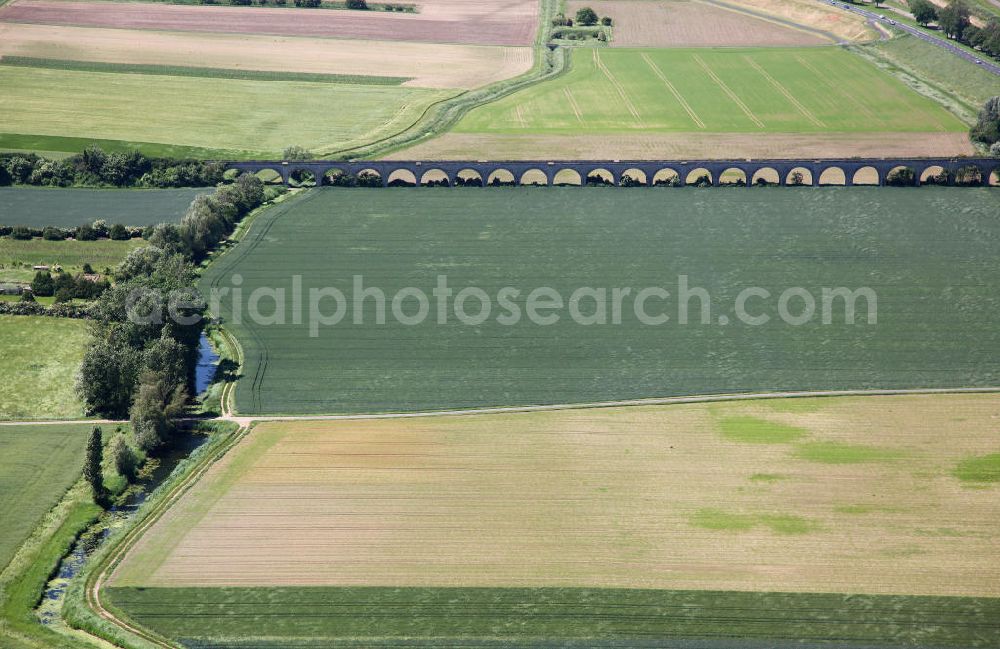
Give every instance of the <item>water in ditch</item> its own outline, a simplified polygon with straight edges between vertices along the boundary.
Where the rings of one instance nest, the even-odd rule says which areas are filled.
[[[149,459],[140,473],[136,483],[130,486],[118,503],[101,515],[100,519],[83,533],[60,563],[54,575],[47,583],[36,613],[42,624],[58,628],[64,625],[60,614],[66,591],[71,581],[82,569],[87,561],[113,531],[125,524],[150,495],[171,473],[178,464],[209,439],[206,434],[188,433],[181,436],[178,441],[158,457]],[[219,358],[209,343],[207,336],[203,332],[199,347],[199,359],[196,369],[195,385],[200,394],[212,383]]]

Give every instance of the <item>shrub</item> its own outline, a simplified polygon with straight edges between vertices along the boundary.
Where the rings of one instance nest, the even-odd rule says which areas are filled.
[[[356,185],[359,187],[380,187],[382,180],[380,176],[373,172],[363,171],[356,176]]]
[[[983,182],[983,177],[978,167],[970,165],[959,168],[955,174],[955,184],[962,186],[980,186]]]
[[[613,22],[612,18],[608,16],[603,16],[600,21],[601,25],[606,26],[612,26]]]
[[[55,303],[66,303],[72,301],[75,296],[75,292],[73,288],[66,286],[58,288],[55,292]]]
[[[84,224],[76,228],[74,236],[77,241],[93,241],[97,239],[97,234],[92,225]]]
[[[31,228],[24,226],[13,226],[11,233],[11,237],[17,240],[30,240],[34,234]]]
[[[359,10],[367,10],[368,6],[366,0],[346,0],[346,5],[348,9]]]
[[[43,239],[50,241],[60,241],[66,239],[66,233],[61,229],[49,226],[51,227],[44,227],[42,235]]]
[[[309,150],[300,146],[294,145],[285,148],[283,152],[283,160],[292,161],[306,161],[315,159],[314,154]]]
[[[890,171],[886,178],[886,184],[893,186],[912,186],[915,181],[915,173],[911,168],[903,167]]]
[[[127,240],[131,238],[131,235],[126,227],[121,224],[113,224],[108,230],[108,235],[111,240]]]
[[[109,454],[117,472],[126,479],[130,483],[134,481],[138,467],[138,458],[127,442],[123,433],[118,433],[112,439],[109,445]]]

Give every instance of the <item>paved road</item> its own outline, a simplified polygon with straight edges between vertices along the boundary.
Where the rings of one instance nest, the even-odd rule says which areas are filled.
[[[980,67],[1000,77],[1000,66],[989,61],[984,53],[981,58],[969,53],[948,40],[930,35],[925,31],[896,21],[892,27],[908,33],[922,40],[947,50],[953,54],[969,61],[974,64],[978,60],[982,60]],[[829,4],[834,5],[889,26],[890,19],[881,17],[881,13],[874,12],[849,4],[829,1]]]

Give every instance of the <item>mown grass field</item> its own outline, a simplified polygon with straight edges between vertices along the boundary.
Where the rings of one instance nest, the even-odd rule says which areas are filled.
[[[73,274],[82,271],[83,265],[89,263],[96,273],[102,273],[106,269],[113,268],[125,258],[130,251],[147,244],[141,238],[124,241],[103,240],[93,241],[49,241],[38,238],[26,241],[0,237],[0,280],[17,281],[30,281],[35,272],[31,267],[35,265],[61,266],[64,270]]]
[[[928,92],[943,96],[945,103],[957,103],[960,110],[966,114],[968,119],[974,119],[976,114],[988,98],[1000,94],[1000,78],[970,62],[955,56],[942,56],[940,48],[907,35],[854,48],[884,61],[889,71],[899,70],[922,83]]]
[[[50,189],[27,187],[0,187],[0,225],[24,225],[39,228],[47,226],[70,228],[104,219],[109,225],[147,226],[165,222],[178,222],[194,198],[210,189],[200,188],[129,190],[69,188]]]
[[[37,316],[14,316],[0,315],[0,339],[4,345],[0,361],[0,420],[66,419],[82,417],[84,407],[74,392],[74,381],[89,339],[88,323],[83,320]]]
[[[454,95],[456,91],[417,89],[409,87],[203,78],[187,76],[158,76],[0,66],[0,84],[5,90],[0,106],[4,116],[3,132],[16,135],[85,138],[195,147],[227,152],[229,157],[278,157],[289,143],[310,143],[310,148],[321,155],[399,132],[415,122],[430,104]],[[13,137],[11,148],[28,148],[17,137]],[[39,148],[55,151],[60,148],[41,140]]]
[[[0,569],[7,565],[17,548],[28,536],[48,510],[52,508],[79,477],[83,467],[84,449],[91,429],[91,425],[28,425],[24,426],[0,426],[0,507],[4,522],[0,527]]]
[[[994,646],[1000,638],[1000,579],[992,542],[998,530],[996,417],[1000,414],[1000,397],[991,394],[796,399],[369,421],[268,422],[260,424],[147,533],[111,578],[110,600],[135,620],[193,646],[314,646],[343,638],[365,646],[365,637],[475,646],[500,637],[510,646],[595,642],[601,647],[641,640],[741,638],[752,642],[829,641],[868,646]]]
[[[778,390],[996,385],[999,377],[991,361],[1000,347],[1000,334],[993,325],[1000,271],[994,261],[1000,246],[1000,226],[994,217],[1000,196],[990,189],[932,188],[890,190],[860,187],[851,189],[617,190],[548,189],[387,191],[322,189],[262,213],[244,240],[208,269],[201,288],[230,287],[233,273],[242,275],[243,317],[237,324],[229,296],[222,297],[223,317],[246,351],[245,373],[237,388],[237,408],[244,413],[373,412],[596,401],[685,394]],[[711,294],[710,324],[702,325],[699,299],[690,300],[691,323],[679,325],[678,299],[650,302],[649,312],[658,314],[662,303],[671,320],[661,326],[642,325],[626,301],[620,324],[577,325],[564,307],[555,325],[537,325],[524,316],[525,300],[536,287],[553,287],[566,301],[579,287],[634,288],[662,286],[676,297],[680,275]],[[818,314],[822,287],[872,288],[878,296],[877,325],[861,324],[866,302],[858,302],[858,325],[845,325],[840,307],[832,324],[787,325],[777,316],[777,297],[788,287],[803,287],[816,296]],[[454,290],[477,286],[493,298],[491,316],[477,327],[460,323],[453,314],[439,326],[432,292],[441,273]],[[347,318],[310,336],[308,310],[309,289],[335,286],[349,299]],[[257,325],[248,321],[246,300],[257,287],[285,288],[285,324]],[[404,325],[391,316],[390,300],[403,287],[420,287],[431,301],[429,317],[420,325]],[[756,285],[772,293],[758,308],[773,317],[765,327],[737,323],[734,304],[740,291]],[[387,294],[387,324],[375,325],[375,303],[371,299],[362,307],[363,324],[353,325],[353,275]],[[501,325],[497,292],[507,285],[519,289],[522,317],[516,325]],[[291,320],[292,276],[302,275],[304,313],[300,325]],[[262,299],[259,313],[272,314],[272,300]],[[470,299],[465,311],[478,314],[478,300]],[[409,299],[404,312],[414,314],[417,303]],[[333,313],[334,303],[323,303],[323,314]],[[591,299],[580,310],[592,314]]]
[[[911,90],[899,81],[839,47],[820,48],[784,48],[579,50],[572,53],[572,70],[561,78],[534,86],[471,111],[453,130],[457,133],[523,133],[571,135],[584,131],[595,134],[675,131],[716,133],[935,132],[963,131],[966,126],[940,106]]]

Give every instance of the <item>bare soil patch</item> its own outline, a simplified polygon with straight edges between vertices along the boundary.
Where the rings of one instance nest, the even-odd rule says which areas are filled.
[[[501,2],[442,0],[421,3],[422,11],[416,14],[333,10],[304,10],[250,7],[202,6],[106,2],[67,2],[48,0],[18,0],[0,8],[0,21],[136,29],[326,37],[337,38],[495,45],[530,45],[534,41],[538,8],[537,0],[505,0]]]
[[[877,37],[864,17],[839,7],[832,6],[813,0],[729,0],[726,4],[757,11],[802,25],[828,32],[845,41],[867,41]]]
[[[137,32],[132,30],[23,24],[0,23],[0,55],[11,55],[118,63],[150,64],[172,66],[203,66],[255,70],[413,77],[404,85],[433,88],[473,88],[516,76],[529,70],[532,64],[532,49],[524,47],[476,46],[448,44],[407,43],[233,34],[202,34],[179,32]]]
[[[1000,507],[994,489],[969,489],[950,473],[963,458],[996,450],[995,424],[1000,408],[996,395],[948,395],[750,402],[373,421],[263,423],[185,497],[175,517],[161,521],[132,553],[114,579],[115,585],[168,586],[328,585],[541,587],[572,586],[998,596],[1000,567],[994,559]],[[724,432],[733,421],[800,431],[789,441],[734,439]]]
[[[590,6],[601,16],[611,16],[614,20],[612,47],[789,46],[803,46],[829,44],[831,40],[815,34],[752,17],[746,14],[692,0],[603,0],[596,2],[574,0],[567,5],[571,15],[581,7]]]
[[[642,160],[699,158],[722,159],[759,158],[861,157],[903,157],[973,155],[975,151],[965,133],[831,133],[817,134],[775,133],[767,135],[719,133],[663,133],[580,136],[496,135],[447,133],[439,137],[387,156],[387,159],[445,160],[456,159],[629,159]]]

